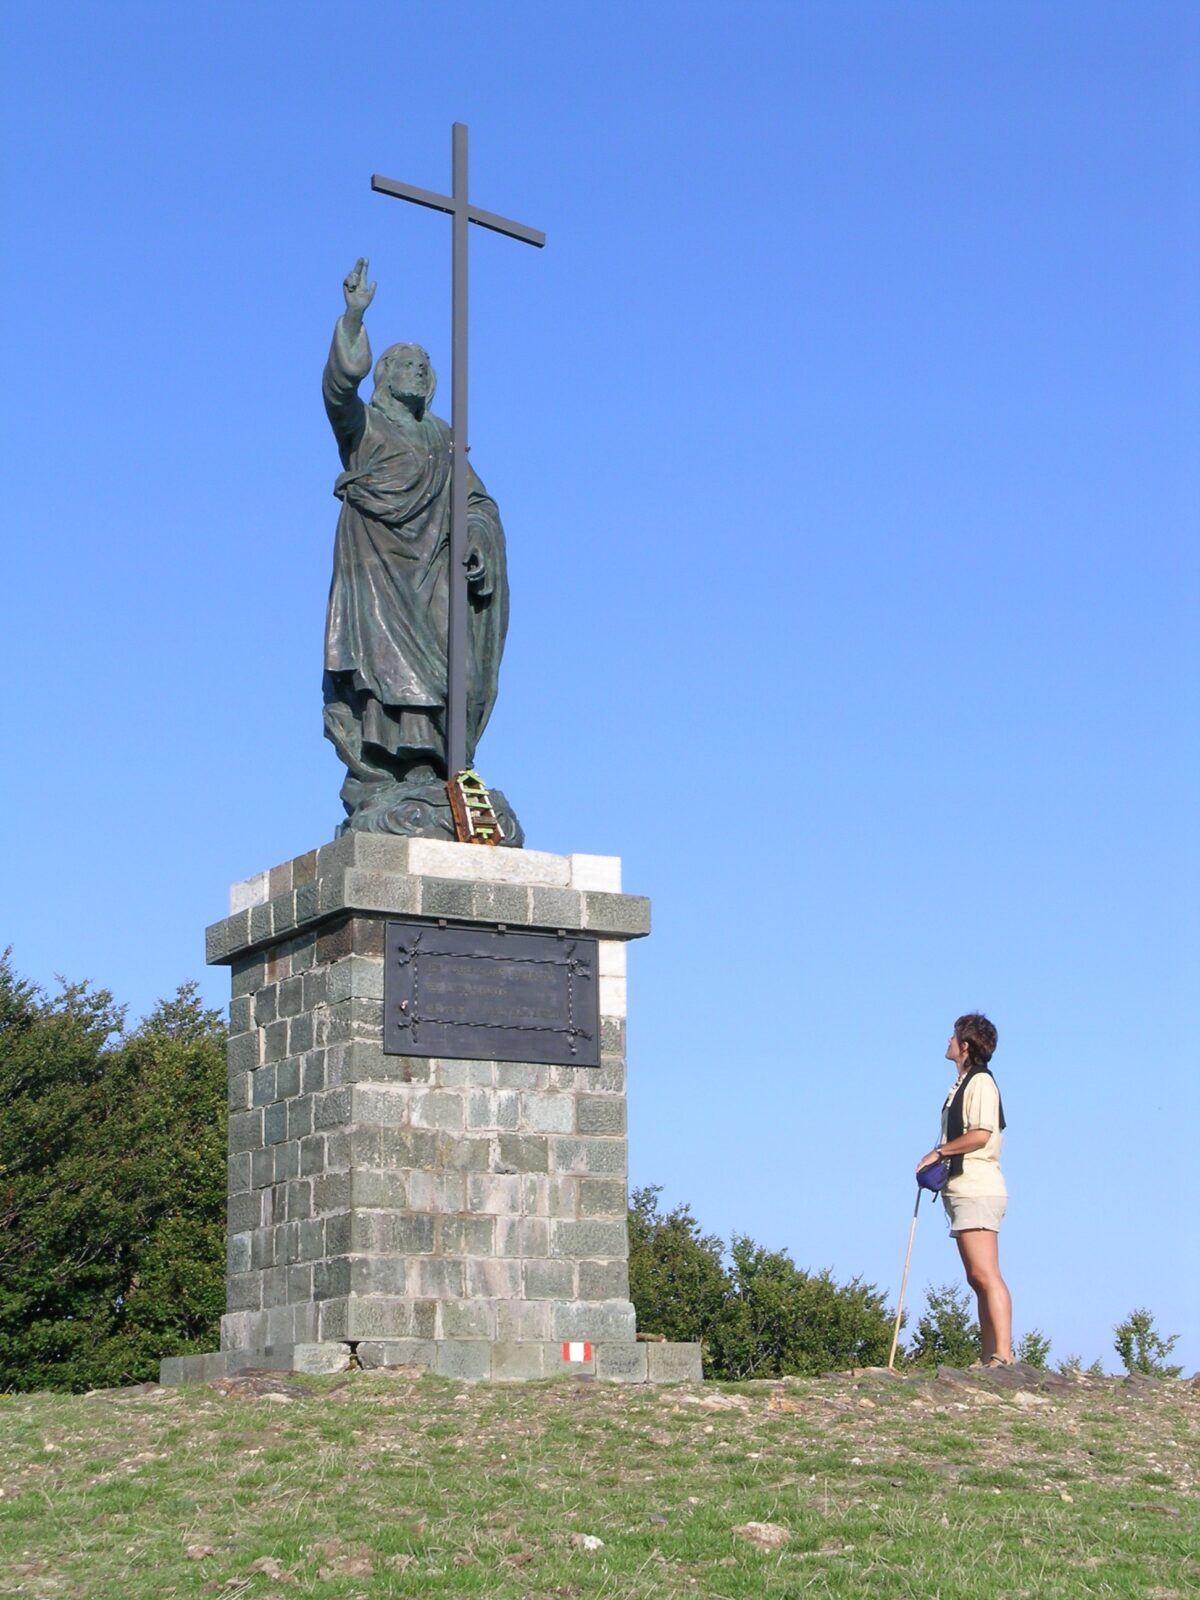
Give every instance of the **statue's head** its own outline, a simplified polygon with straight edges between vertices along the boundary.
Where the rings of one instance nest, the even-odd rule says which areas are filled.
[[[375,388],[374,403],[389,400],[403,404],[418,418],[422,417],[432,400],[436,387],[436,375],[427,352],[418,344],[402,343],[389,346],[379,358],[374,369]]]

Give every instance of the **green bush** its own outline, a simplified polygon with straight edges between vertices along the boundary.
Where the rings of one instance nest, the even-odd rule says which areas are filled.
[[[915,1365],[965,1367],[980,1359],[982,1354],[980,1330],[971,1313],[971,1300],[967,1291],[951,1284],[927,1288],[925,1308],[917,1323],[913,1340],[906,1350],[906,1359]]]
[[[813,1274],[798,1269],[787,1253],[765,1251],[743,1235],[733,1238],[727,1267],[721,1240],[703,1233],[686,1204],[661,1213],[658,1187],[635,1189],[629,1214],[630,1290],[640,1329],[675,1340],[703,1342],[706,1377],[732,1380],[820,1372],[887,1361],[892,1326],[881,1295],[857,1279],[839,1286],[828,1271]]]
[[[1179,1378],[1182,1373],[1182,1366],[1167,1363],[1165,1359],[1172,1351],[1178,1340],[1178,1334],[1162,1337],[1154,1327],[1154,1318],[1148,1310],[1140,1308],[1132,1311],[1127,1319],[1114,1327],[1116,1352],[1130,1375],[1143,1375],[1164,1378]]]
[[[703,1235],[687,1204],[664,1214],[659,1209],[660,1186],[649,1186],[633,1190],[628,1217],[630,1297],[636,1308],[639,1327],[674,1341],[690,1342],[706,1339],[722,1308],[730,1287],[722,1260],[724,1247],[718,1238]]]
[[[225,1104],[224,1028],[217,1013],[203,1011],[189,985],[130,1033],[122,1033],[123,1013],[106,991],[68,984],[52,999],[14,975],[7,955],[0,962],[0,1389],[83,1389],[155,1377],[160,1356],[213,1347],[224,1297]]]
[[[1043,1369],[1048,1368],[1051,1345],[1051,1341],[1039,1329],[1033,1329],[1022,1336],[1014,1352],[1016,1359],[1024,1364]]]
[[[843,1286],[836,1283],[828,1269],[815,1274],[797,1268],[787,1251],[767,1251],[745,1236],[734,1236],[731,1247],[731,1290],[710,1335],[713,1376],[729,1379],[768,1378],[789,1375],[813,1375],[860,1366],[885,1364],[890,1349],[892,1321],[880,1293],[856,1277]]]

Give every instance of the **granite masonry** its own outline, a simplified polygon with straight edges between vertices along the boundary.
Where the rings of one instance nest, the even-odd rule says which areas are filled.
[[[204,1381],[253,1366],[315,1371],[404,1364],[462,1378],[523,1379],[581,1372],[628,1383],[700,1377],[700,1346],[637,1341],[627,1271],[626,942],[649,933],[649,902],[620,892],[620,860],[347,832],[339,840],[233,887],[230,917],[208,929],[208,961],[230,966],[228,1280],[220,1352],[163,1361],[163,1382]],[[602,1058],[597,1068],[384,1054],[384,930],[389,919],[582,935],[597,939]]]

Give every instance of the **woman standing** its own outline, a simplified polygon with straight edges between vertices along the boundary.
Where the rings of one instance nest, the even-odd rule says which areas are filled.
[[[1011,1299],[998,1263],[998,1231],[1006,1209],[1007,1191],[999,1163],[1005,1120],[999,1092],[988,1065],[997,1045],[997,1030],[985,1015],[974,1013],[958,1017],[944,1054],[956,1065],[958,1076],[943,1106],[939,1144],[920,1159],[916,1171],[944,1158],[949,1160],[949,1177],[941,1193],[970,1287],[976,1295],[984,1367],[1012,1364]]]

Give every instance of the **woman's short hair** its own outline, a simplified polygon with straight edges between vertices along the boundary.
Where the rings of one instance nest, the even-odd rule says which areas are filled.
[[[975,1067],[986,1066],[994,1053],[998,1039],[997,1030],[991,1021],[980,1012],[961,1015],[954,1023],[954,1035],[960,1045],[966,1048],[970,1066]]]

